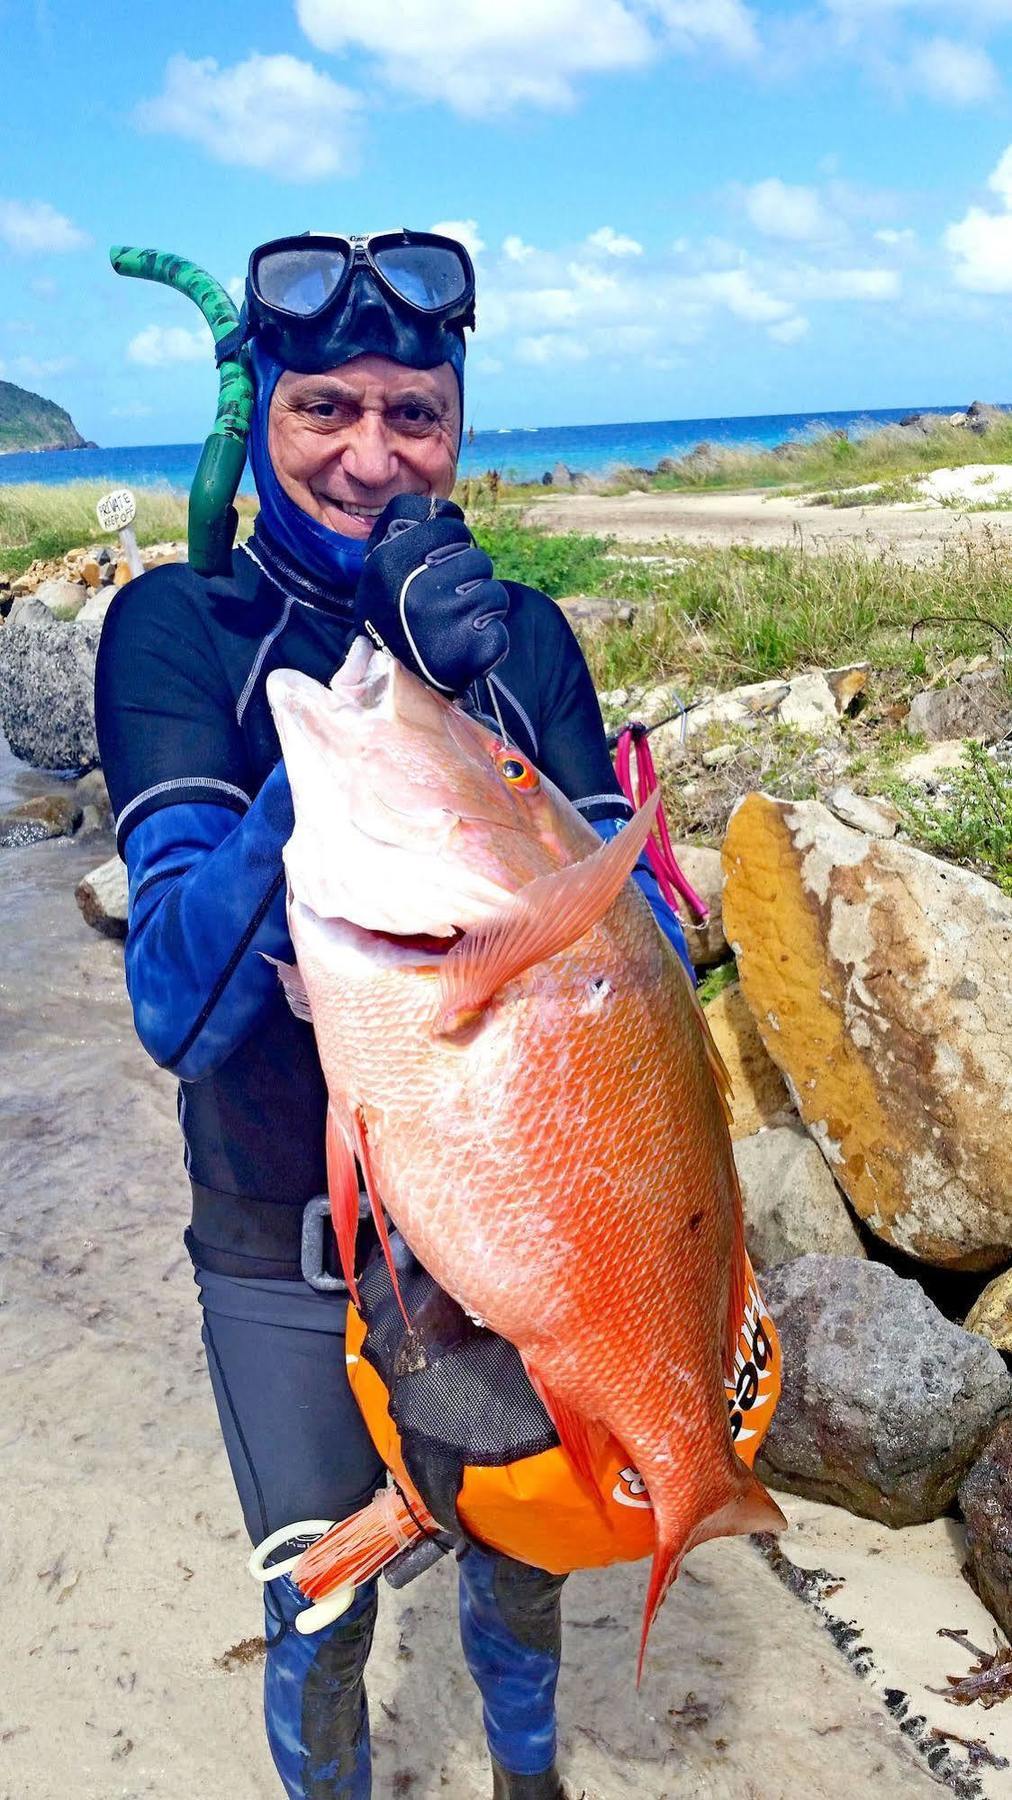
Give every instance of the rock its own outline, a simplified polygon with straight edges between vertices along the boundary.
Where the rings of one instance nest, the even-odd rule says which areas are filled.
[[[1012,1240],[1012,899],[980,876],[894,840],[869,838],[848,829],[818,802],[781,802],[753,792],[733,812],[724,845],[724,930],[737,958],[741,987],[767,1050],[782,1071],[803,1118],[856,1211],[882,1239],[931,1264],[983,1270],[1010,1260]]]
[[[100,627],[97,623],[59,622],[44,604],[34,599],[19,601],[0,634],[0,725],[14,755],[40,768],[85,770],[99,761],[93,714],[94,673]]]
[[[866,797],[859,795],[846,785],[840,785],[827,794],[826,805],[844,823],[867,835],[888,838],[895,836],[900,820],[899,810],[886,798],[881,796]]]
[[[104,935],[123,940],[127,934],[128,888],[126,868],[118,856],[114,856],[84,877],[75,890],[75,898],[86,923]]]
[[[697,845],[678,843],[673,846],[676,860],[692,887],[709,908],[710,916],[705,925],[699,925],[689,916],[687,906],[678,910],[692,961],[696,968],[706,969],[728,959],[729,953],[722,926],[722,864],[719,850]]]
[[[560,598],[557,603],[563,611],[574,629],[592,629],[616,623],[631,624],[635,608],[629,603],[604,597],[583,595],[574,595]]]
[[[927,690],[917,695],[911,703],[907,724],[910,732],[920,734],[933,742],[971,736],[993,742],[1012,732],[1012,693],[1007,675],[1000,666],[993,666],[967,674],[955,684],[942,688]]]
[[[765,1272],[763,1296],[781,1337],[785,1388],[756,1468],[773,1485],[898,1527],[939,1518],[951,1505],[961,1479],[1012,1406],[1012,1380],[997,1350],[946,1320],[914,1280],[901,1278],[884,1265],[855,1258],[812,1254]]]
[[[560,461],[555,464],[551,472],[551,484],[557,487],[564,488],[572,487],[573,482],[572,474],[567,466]]]
[[[187,545],[179,541],[167,541],[143,547],[140,553],[145,570],[165,564],[185,561],[187,556]]]
[[[951,425],[959,427],[965,427],[968,421],[966,412],[955,412],[949,416],[948,422]]]
[[[106,585],[90,594],[77,616],[77,624],[97,623],[101,625],[118,590],[115,585]]]
[[[720,767],[733,760],[736,754],[736,747],[729,743],[723,743],[714,746],[702,753],[701,762],[705,768],[715,768]]]
[[[964,1329],[981,1335],[1002,1352],[1012,1354],[1012,1268],[998,1276],[985,1287],[964,1321]]]
[[[856,702],[865,695],[871,666],[865,662],[825,671],[825,678],[835,698],[838,712],[842,714],[849,714],[856,709]]]
[[[678,718],[656,729],[650,742],[657,762],[681,758],[683,726],[687,740],[714,726],[734,725],[748,729],[759,729],[765,722],[785,724],[817,736],[839,736],[841,716],[861,689],[850,689],[842,676],[856,675],[854,670],[830,672],[839,679],[835,692],[825,671],[812,670],[793,677],[788,681],[775,679],[745,685],[694,703],[684,720]],[[658,687],[641,696],[635,714],[649,724],[666,717],[678,705],[678,697],[670,687]],[[863,685],[864,670],[858,671]]]
[[[788,692],[778,709],[778,722],[815,735],[823,735],[827,730],[838,731],[840,708],[824,673],[813,671],[791,678]]]
[[[817,1145],[799,1122],[765,1129],[734,1143],[735,1161],[742,1184],[747,1248],[754,1267],[761,1270],[814,1251],[833,1256],[866,1256],[865,1249],[842,1196]]]
[[[1007,423],[1009,414],[999,406],[974,400],[967,409],[964,419],[965,424],[976,433],[982,435],[994,426]]]
[[[32,591],[35,601],[46,606],[51,611],[65,615],[78,612],[84,604],[86,597],[86,591],[79,582],[63,578],[53,578],[42,582]]]
[[[31,799],[18,805],[0,817],[0,848],[16,848],[47,839],[72,835],[82,823],[82,809],[69,794],[57,793]]]
[[[73,790],[75,800],[85,809],[91,808],[97,811],[105,827],[110,828],[113,823],[111,803],[105,778],[101,769],[97,768],[80,777]]]
[[[965,1521],[968,1568],[964,1570],[983,1603],[994,1616],[1007,1638],[1012,1639],[1012,1422],[1006,1421],[1001,1424],[982,1454],[970,1470],[959,1489],[959,1504]]]
[[[930,791],[934,791],[944,780],[945,775],[963,764],[967,741],[977,741],[958,738],[939,741],[928,750],[914,755],[897,766],[895,772],[901,780],[920,784]]]
[[[102,581],[103,573],[103,566],[96,556],[87,558],[82,564],[80,570],[80,578],[89,589],[95,589],[99,587]]]
[[[126,557],[120,557],[116,564],[113,579],[114,586],[118,588],[127,584],[134,576],[129,562]]]
[[[706,1019],[730,1077],[733,1091],[731,1137],[735,1140],[752,1136],[763,1126],[787,1122],[796,1115],[782,1077],[764,1047],[738,984],[734,983],[722,991],[706,1008]]]

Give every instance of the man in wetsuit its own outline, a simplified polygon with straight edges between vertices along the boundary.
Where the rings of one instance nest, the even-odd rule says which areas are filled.
[[[309,235],[264,245],[252,255],[240,328],[221,354],[247,347],[257,388],[250,449],[261,512],[228,577],[202,578],[185,565],[162,566],[128,585],[109,611],[101,640],[95,693],[99,741],[131,888],[125,970],[138,1034],[153,1058],[180,1078],[178,1111],[193,1202],[187,1244],[195,1267],[211,1383],[247,1529],[254,1543],[295,1520],[350,1516],[386,1478],[345,1380],[344,1307],[332,1246],[304,1262],[303,1211],[324,1189],[325,1088],[311,1028],[289,1012],[270,959],[291,960],[281,853],[294,823],[290,792],[264,690],[271,668],[294,667],[327,682],[361,629],[382,640],[421,677],[494,726],[498,714],[518,744],[607,838],[630,814],[613,771],[589,674],[566,619],[543,593],[498,579],[451,501],[461,432],[465,325],[473,324],[474,274],[462,245],[409,231],[365,240]],[[482,1694],[497,1800],[561,1800],[553,1712],[561,1639],[558,1579],[472,1548],[460,1557],[460,1625],[466,1660]],[[367,1800],[372,1788],[364,1677],[376,1608],[375,1582],[361,1589],[350,1612],[313,1636],[293,1628],[305,1600],[287,1577],[268,1586],[265,1709],[270,1750],[290,1800]],[[662,927],[686,959],[681,932],[645,868],[636,873]]]

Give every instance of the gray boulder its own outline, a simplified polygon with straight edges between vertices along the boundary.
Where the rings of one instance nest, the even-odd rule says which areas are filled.
[[[40,769],[87,769],[99,762],[93,710],[94,671],[101,624],[58,621],[44,604],[29,598],[18,603],[0,633],[0,725],[14,755]]]
[[[995,425],[1007,422],[1009,415],[1004,409],[996,405],[975,400],[968,408],[964,416],[967,427],[979,435],[985,434]]]
[[[912,701],[907,722],[908,731],[922,735],[932,742],[971,737],[994,741],[1012,731],[1012,692],[1005,672],[999,665],[969,672],[953,685],[921,692]]]
[[[763,1479],[781,1489],[838,1505],[893,1526],[926,1522],[948,1511],[963,1476],[1012,1407],[1012,1380],[998,1351],[945,1319],[913,1279],[902,1279],[882,1264],[825,1255],[808,1255],[765,1274],[763,1296],[780,1333],[785,1389],[757,1466]]]
[[[56,793],[29,799],[0,816],[0,848],[17,848],[47,839],[73,835],[82,824],[82,808],[70,793]]]
[[[980,1598],[992,1613],[1007,1636],[1012,1640],[1012,1420],[1002,1424],[959,1488],[959,1504],[965,1520],[969,1578]]]
[[[843,1197],[818,1146],[800,1123],[767,1128],[734,1143],[734,1157],[742,1186],[747,1247],[753,1264],[760,1271],[816,1251],[825,1255],[865,1257],[866,1252]]]

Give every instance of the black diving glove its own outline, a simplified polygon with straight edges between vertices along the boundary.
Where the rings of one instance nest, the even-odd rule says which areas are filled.
[[[447,695],[458,697],[478,678],[488,673],[508,652],[509,640],[505,619],[510,604],[504,586],[494,578],[490,559],[474,542],[461,509],[449,500],[406,494],[393,499],[379,517],[369,538],[353,604],[356,625],[434,688]]]

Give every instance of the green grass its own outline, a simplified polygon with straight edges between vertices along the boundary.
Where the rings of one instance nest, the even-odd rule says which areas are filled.
[[[851,548],[815,556],[793,549],[766,550],[743,546],[687,549],[683,567],[668,571],[631,559],[609,564],[603,592],[635,605],[633,622],[597,632],[586,643],[588,658],[599,689],[636,688],[675,680],[690,694],[707,685],[726,686],[798,671],[807,666],[830,667],[863,660],[908,678],[923,676],[936,662],[999,647],[1000,639],[970,615],[1012,632],[1012,555],[1000,536],[945,550],[935,561],[915,566],[888,555],[874,560]],[[931,615],[938,620],[911,635],[915,623]]]
[[[515,510],[504,508],[494,513],[486,509],[472,511],[470,522],[477,540],[491,557],[498,577],[537,587],[554,596],[608,593],[615,586],[615,567],[607,558],[609,540],[577,533],[553,534],[520,523]]]
[[[57,486],[38,484],[0,485],[0,573],[13,577],[25,571],[35,559],[58,559],[71,549],[114,541],[99,531],[94,505],[110,485],[80,482]],[[186,496],[168,489],[136,489],[137,515],[134,526],[139,544],[186,539]],[[247,529],[253,508],[249,501],[240,503]]]

